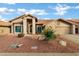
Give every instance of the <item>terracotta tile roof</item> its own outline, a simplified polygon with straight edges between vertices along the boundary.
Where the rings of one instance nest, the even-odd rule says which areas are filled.
[[[78,23],[67,20],[67,22],[68,22],[75,25],[79,25]]]
[[[37,20],[39,21],[35,23],[37,24],[41,24],[45,25],[55,20],[55,19],[49,19],[47,20]],[[58,20],[63,21],[69,24],[79,25],[78,23],[74,22],[73,22],[70,20],[60,19],[56,19]]]
[[[36,17],[31,15],[32,14],[24,14],[11,20],[8,22],[11,22],[17,19],[22,18],[23,19],[25,17],[29,16],[36,19],[37,22],[37,18]]]
[[[10,26],[11,24],[11,23],[3,21],[0,21],[0,26]]]
[[[15,20],[17,21],[13,21],[10,23],[22,23],[22,20]]]
[[[74,22],[78,24],[79,24],[79,19],[73,19],[71,20],[67,20],[73,22]]]
[[[37,20],[39,21],[35,23],[37,24],[41,24],[45,25],[54,20]]]
[[[79,24],[66,19],[67,20],[61,19],[57,19],[65,22],[66,22],[70,24],[79,25]]]

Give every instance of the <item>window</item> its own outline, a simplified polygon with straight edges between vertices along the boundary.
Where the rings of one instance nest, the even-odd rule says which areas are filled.
[[[21,32],[21,26],[15,26],[15,31],[17,32]]]
[[[41,32],[41,27],[38,27],[38,31]]]
[[[40,25],[37,29],[37,32],[40,33],[42,32],[42,27]]]

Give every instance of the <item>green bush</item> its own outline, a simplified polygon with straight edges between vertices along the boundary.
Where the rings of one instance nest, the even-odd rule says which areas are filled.
[[[42,33],[45,37],[44,41],[45,40],[48,41],[56,38],[56,34],[55,36],[53,29],[52,31],[52,27],[47,27],[49,28],[45,28]]]

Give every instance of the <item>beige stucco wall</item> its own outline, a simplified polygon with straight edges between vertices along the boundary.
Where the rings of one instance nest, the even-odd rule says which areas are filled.
[[[10,27],[0,27],[0,34],[10,34]]]
[[[21,22],[25,19],[23,18],[28,19],[32,19],[32,18],[28,16],[28,17],[21,18],[21,17],[17,19],[14,19],[11,23]]]
[[[51,26],[53,30],[55,30],[56,22],[57,21],[51,21],[53,22],[49,23],[45,26],[46,28],[50,26]]]
[[[30,27],[29,27],[30,25],[29,25],[30,23],[29,23],[29,20],[26,19],[33,19],[31,20],[31,24],[34,25],[32,28],[33,30],[32,31],[33,33],[35,33],[34,29],[35,29],[35,25],[34,24],[35,24],[35,18],[33,18],[29,16],[28,17],[22,18],[20,17],[20,18],[14,20],[11,23],[13,23],[13,32],[16,35],[20,33],[24,33],[24,34],[30,33]],[[22,32],[17,32],[15,31],[15,26],[21,26],[21,30],[22,30]],[[25,24],[23,23],[23,21],[26,22]],[[22,24],[19,24],[19,23],[22,23]],[[25,27],[27,28],[25,29]],[[33,22],[32,22],[33,21]],[[23,24],[24,24],[24,25]],[[11,28],[12,29],[12,28]],[[31,33],[32,34],[32,33]]]
[[[20,22],[24,19],[18,18],[20,19],[16,19],[11,22],[12,23]]]
[[[70,33],[70,24],[60,21],[54,20],[56,21],[53,21],[45,26],[47,27],[51,26],[53,30],[54,30],[56,34],[66,34]]]

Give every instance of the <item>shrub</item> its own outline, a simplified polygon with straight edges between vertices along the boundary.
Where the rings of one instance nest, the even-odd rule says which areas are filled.
[[[24,37],[24,34],[20,33],[22,34],[18,34],[19,39],[20,37]]]
[[[45,37],[45,39],[43,40],[49,41],[49,40],[57,38],[56,37],[55,33],[54,35],[54,29],[53,31],[51,27],[47,27],[49,28],[45,28],[42,33]]]

